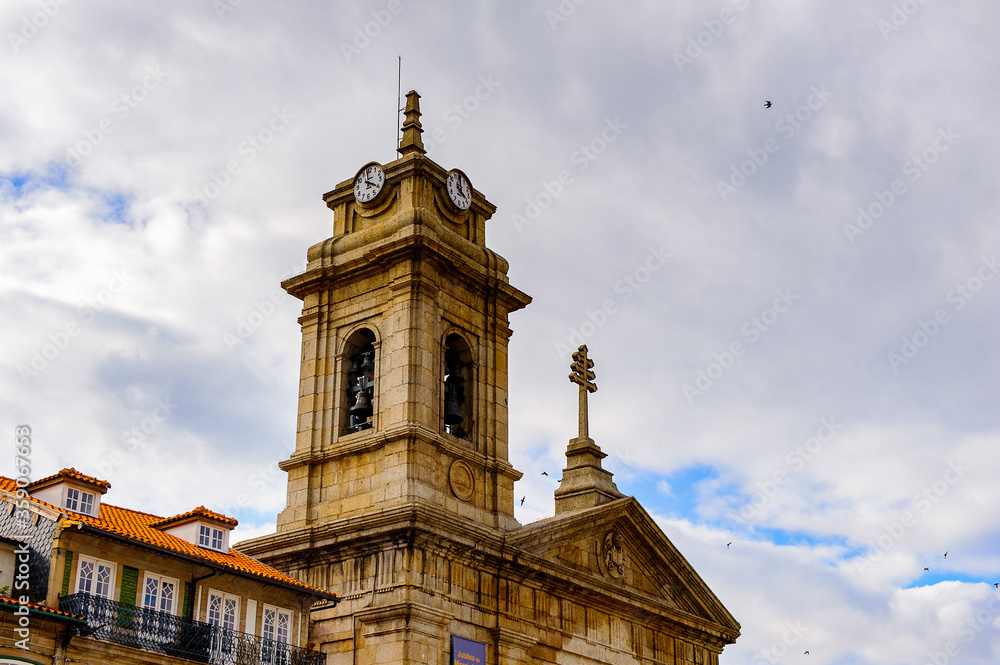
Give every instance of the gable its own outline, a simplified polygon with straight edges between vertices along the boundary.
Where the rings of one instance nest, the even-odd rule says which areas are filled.
[[[548,572],[552,574],[562,567],[571,575],[604,586],[619,587],[624,594],[643,596],[666,608],[716,624],[723,628],[738,631],[739,625],[684,557],[634,498],[628,497],[604,505],[546,519],[529,525],[511,535],[508,543],[553,564]]]

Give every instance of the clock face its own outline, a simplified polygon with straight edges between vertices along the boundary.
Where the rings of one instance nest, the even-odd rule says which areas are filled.
[[[446,182],[446,189],[450,200],[459,210],[466,210],[471,206],[472,198],[472,189],[469,181],[464,174],[458,171],[453,171],[449,173]]]
[[[382,167],[377,164],[369,164],[362,169],[357,175],[354,181],[354,193],[356,200],[362,203],[368,203],[375,199],[382,190],[385,183],[385,175]]]

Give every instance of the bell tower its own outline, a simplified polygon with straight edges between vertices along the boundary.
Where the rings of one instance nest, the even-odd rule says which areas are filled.
[[[424,155],[418,93],[408,92],[398,160],[384,165],[373,161],[322,197],[334,214],[332,236],[308,249],[307,271],[282,283],[287,292],[303,301],[300,384],[295,452],[279,466],[288,473],[287,507],[278,517],[278,534],[321,527],[334,521],[420,507],[504,530],[518,527],[513,515],[513,483],[522,476],[508,462],[507,385],[508,314],[529,305],[531,298],[508,283],[506,261],[485,246],[485,224],[496,210],[460,170],[447,171]]]
[[[301,366],[296,450],[281,466],[288,474],[287,507],[279,514],[277,532],[237,544],[236,548],[310,585],[337,593],[340,603],[318,603],[310,609],[309,645],[325,654],[327,665],[583,665],[601,663],[718,665],[718,654],[740,634],[738,624],[635,498],[623,496],[600,465],[604,454],[588,433],[588,397],[598,386],[586,346],[575,352],[570,379],[580,387],[579,436],[570,441],[554,516],[523,526],[514,519],[513,483],[522,476],[508,461],[507,364],[509,314],[528,305],[530,298],[507,282],[507,262],[485,246],[485,224],[495,210],[461,170],[446,170],[426,157],[422,144],[418,94],[408,93],[399,158],[388,164],[370,162],[323,197],[333,214],[333,236],[309,248],[306,272],[282,283],[286,290],[303,301]]]

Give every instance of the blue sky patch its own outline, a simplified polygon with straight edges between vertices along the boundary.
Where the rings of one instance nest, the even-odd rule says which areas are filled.
[[[0,192],[5,198],[10,197],[15,201],[19,201],[29,194],[50,189],[65,191],[69,189],[69,184],[67,180],[67,168],[63,165],[56,163],[50,163],[45,168],[44,172],[36,172],[14,171],[6,173],[0,173]]]
[[[909,589],[931,586],[940,582],[955,581],[972,584],[981,583],[986,583],[991,586],[995,583],[1000,583],[1000,578],[994,579],[958,572],[948,566],[943,565],[943,561],[935,563],[928,563],[923,567],[928,567],[929,571],[923,571],[921,566],[920,571],[915,572],[913,579],[909,584],[905,584],[900,588]]]
[[[850,545],[843,536],[820,536],[810,532],[801,530],[790,530],[778,528],[757,526],[753,530],[754,539],[773,543],[780,546],[806,546],[810,547],[823,546],[840,548],[844,550],[846,556],[854,552],[859,552],[857,548]]]
[[[719,476],[715,468],[708,465],[694,465],[665,476],[657,475],[649,475],[636,471],[634,477],[628,481],[615,481],[622,492],[636,497],[644,506],[657,507],[664,513],[682,516],[690,516],[696,514],[695,509],[699,502],[699,485],[707,480],[716,480]],[[669,492],[665,493],[666,486],[670,487]]]
[[[52,189],[65,192],[71,190],[72,186],[68,178],[69,171],[65,165],[53,163],[46,166],[44,173],[17,171],[6,173],[0,173],[0,197],[15,202],[24,202],[29,196]],[[90,188],[85,191],[96,202],[94,214],[103,221],[131,226],[133,222],[130,216],[130,209],[133,199],[131,195],[121,191]]]
[[[126,195],[120,192],[107,191],[109,192],[99,192],[102,205],[97,214],[105,221],[126,225],[132,227],[132,222],[129,213],[132,197]]]

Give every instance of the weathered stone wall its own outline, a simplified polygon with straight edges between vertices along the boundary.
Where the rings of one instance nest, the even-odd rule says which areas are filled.
[[[661,616],[632,607],[628,588],[606,598],[584,592],[563,580],[550,579],[516,562],[516,558],[474,549],[459,551],[445,538],[434,540],[424,534],[410,543],[387,544],[377,551],[356,551],[354,556],[343,556],[344,551],[311,551],[315,563],[290,571],[293,576],[314,586],[334,590],[342,596],[341,604],[312,612],[311,647],[328,653],[327,665],[381,665],[385,663],[448,665],[451,634],[486,643],[488,665],[514,662],[595,665],[599,663],[666,665],[712,665],[718,662],[719,645],[703,642],[691,630],[672,625]]]

